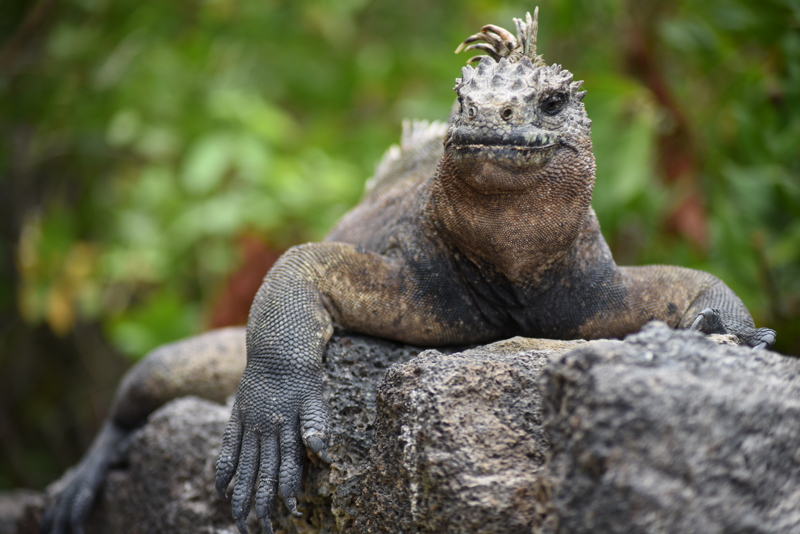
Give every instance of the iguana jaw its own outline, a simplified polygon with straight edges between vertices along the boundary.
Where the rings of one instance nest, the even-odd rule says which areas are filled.
[[[594,164],[587,139],[586,146],[563,143],[540,147],[523,147],[511,145],[458,145],[447,142],[435,176],[431,183],[432,206],[437,227],[451,245],[475,263],[491,266],[510,280],[534,280],[571,247],[583,227],[585,218],[589,214],[594,174]]]
[[[520,192],[530,188],[535,180],[530,179],[532,173],[538,173],[546,166],[558,149],[558,144],[539,148],[512,146],[465,145],[467,146],[452,146],[452,161],[463,172],[459,173],[466,184],[478,191],[491,194]]]
[[[451,128],[445,140],[445,150],[449,158],[459,171],[462,180],[475,189],[485,193],[519,192],[528,189],[531,185],[530,179],[520,179],[546,167],[556,153],[566,147],[556,134],[531,126],[515,132],[507,132],[502,135],[487,134],[470,127],[460,126]]]
[[[454,175],[458,176],[461,181],[478,192],[488,194],[518,193],[529,189],[538,181],[546,178],[548,165],[555,156],[566,148],[556,137],[539,134],[533,136],[534,146],[512,143],[498,143],[493,139],[477,139],[471,143],[453,143],[451,138],[445,141],[445,155],[453,166]],[[517,135],[515,141],[524,142],[529,140]]]

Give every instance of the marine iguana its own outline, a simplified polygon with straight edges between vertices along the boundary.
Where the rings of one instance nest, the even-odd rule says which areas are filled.
[[[272,532],[270,517],[278,494],[294,514],[306,448],[326,460],[329,414],[321,393],[322,356],[335,322],[358,332],[424,346],[479,343],[515,335],[569,339],[621,337],[654,320],[707,333],[733,333],[745,344],[758,348],[771,348],[776,336],[774,330],[757,328],[742,302],[723,282],[708,273],[672,266],[619,267],[615,264],[590,204],[595,175],[589,120],[584,109],[582,83],[558,65],[547,66],[536,52],[536,18],[516,19],[517,35],[489,24],[458,47],[488,52],[477,58],[478,68],[465,67],[456,83],[457,102],[450,124],[405,123],[401,146],[390,149],[377,168],[361,202],[339,222],[322,243],[301,245],[288,250],[267,274],[253,304],[246,331],[246,366],[241,329],[214,332],[159,349],[130,371],[119,388],[112,413],[67,487],[42,521],[42,532],[80,532],[111,460],[135,428],[158,406],[171,398],[190,393],[216,399],[225,398],[241,374],[236,399],[217,464],[216,488],[224,498],[233,475],[232,516],[242,534],[252,501],[264,531]]]

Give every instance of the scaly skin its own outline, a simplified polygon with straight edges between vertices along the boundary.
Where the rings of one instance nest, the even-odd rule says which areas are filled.
[[[251,308],[246,337],[247,360],[217,465],[217,489],[224,497],[235,474],[232,496],[233,517],[242,534],[253,501],[263,529],[272,533],[270,519],[278,494],[294,514],[306,447],[328,462],[329,413],[322,397],[321,358],[335,322],[355,331],[423,346],[480,343],[514,335],[563,339],[621,337],[654,320],[707,333],[734,333],[745,345],[770,347],[776,334],[770,329],[757,329],[741,301],[725,284],[708,273],[670,266],[618,267],[614,262],[590,204],[595,177],[595,165],[581,85],[557,65],[547,67],[535,50],[535,20],[517,21],[517,37],[496,26],[487,26],[459,46],[488,52],[475,69],[465,67],[454,88],[459,98],[450,124],[405,123],[401,147],[393,147],[382,160],[359,205],[341,220],[323,242],[291,248],[267,274]],[[188,389],[156,380],[166,362],[176,367],[169,376],[181,376],[208,396],[199,368],[226,358],[224,350],[199,354],[195,361],[161,356],[123,383],[109,429],[102,431],[76,479],[48,517],[53,532],[77,531],[105,474],[110,456],[127,434],[154,407]]]
[[[474,69],[466,66],[455,87],[459,105],[444,138],[444,150],[435,167],[429,158],[403,166],[403,153],[391,152],[362,202],[339,223],[323,243],[292,248],[267,275],[251,309],[247,340],[247,364],[217,466],[217,488],[223,496],[235,473],[239,475],[233,489],[233,515],[242,534],[254,491],[257,514],[265,531],[272,532],[269,519],[278,494],[295,514],[304,444],[314,453],[325,454],[329,418],[321,394],[321,357],[335,321],[358,332],[421,345],[480,343],[511,335],[570,339],[620,337],[655,319],[675,327],[730,332],[752,346],[771,346],[776,335],[769,329],[754,330],[753,320],[737,296],[713,275],[674,266],[616,267],[590,204],[595,175],[589,121],[581,101],[584,95],[570,73],[555,65],[547,68],[535,50],[534,23],[529,16],[527,22],[517,21],[518,37],[490,25],[464,43],[491,53]],[[434,124],[426,131],[408,134],[407,149],[425,153],[442,128]],[[380,176],[381,170],[394,170],[394,175]]]

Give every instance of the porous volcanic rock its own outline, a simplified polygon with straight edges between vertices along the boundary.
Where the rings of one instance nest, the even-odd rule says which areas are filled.
[[[552,458],[547,468],[560,532],[577,533],[783,533],[800,532],[800,360],[767,351],[720,345],[696,333],[674,331],[654,322],[624,341],[601,341],[581,346],[551,362],[540,380],[546,428],[551,438]]]
[[[800,532],[800,362],[794,358],[732,346],[728,337],[713,341],[694,332],[676,331],[656,322],[623,341],[569,342],[516,338],[456,353],[419,349],[337,330],[325,355],[325,393],[333,414],[332,466],[310,456],[299,500],[303,518],[291,518],[282,503],[277,504],[272,524],[282,533],[385,532],[553,533],[609,532],[740,533]],[[127,460],[111,471],[86,533],[235,533],[228,504],[214,492],[214,463],[231,408],[195,398],[182,398],[163,406],[132,437]],[[16,518],[0,517],[0,525],[18,523],[20,533],[33,533],[44,498],[29,494],[7,501]],[[250,530],[257,533],[257,523],[251,515]],[[65,483],[63,479],[51,487],[50,494]]]

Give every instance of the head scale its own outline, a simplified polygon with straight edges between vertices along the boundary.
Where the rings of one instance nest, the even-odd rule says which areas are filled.
[[[461,99],[482,93],[504,93],[510,99],[518,99],[529,103],[538,92],[562,93],[579,103],[585,95],[587,91],[579,91],[584,81],[573,81],[573,74],[556,64],[549,66],[535,66],[528,57],[523,57],[515,63],[503,57],[497,62],[488,56],[483,56],[476,69],[468,65],[462,68],[462,78],[456,79],[455,91]]]
[[[459,108],[453,122],[453,133],[460,137],[455,130],[460,126],[475,132],[479,130],[490,131],[489,138],[502,144],[541,146],[544,141],[553,141],[557,135],[562,140],[570,136],[587,135],[590,124],[581,102],[587,91],[580,91],[583,81],[573,81],[573,75],[559,65],[546,66],[542,57],[536,54],[536,34],[538,23],[538,7],[533,18],[528,14],[526,23],[516,18],[517,38],[502,28],[492,25],[484,26],[481,32],[468,38],[457,51],[461,50],[465,44],[480,41],[486,42],[465,47],[487,51],[489,55],[471,58],[479,61],[477,68],[466,66],[462,68],[462,77],[456,80],[455,90],[458,96]]]

